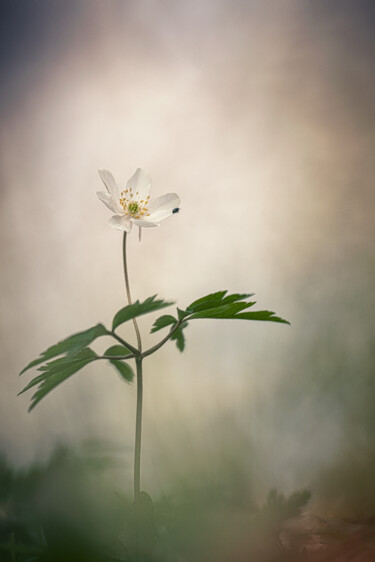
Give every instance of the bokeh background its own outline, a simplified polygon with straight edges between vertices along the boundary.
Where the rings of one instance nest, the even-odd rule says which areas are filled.
[[[181,355],[171,343],[145,364],[143,487],[155,495],[167,490],[171,482],[203,475],[212,481],[229,472],[244,493],[261,502],[272,486],[287,493],[299,487],[311,487],[316,512],[363,516],[375,512],[374,467],[375,393],[374,342],[375,233],[374,229],[375,123],[375,8],[372,0],[278,0],[131,1],[119,0],[10,0],[1,2],[1,100],[0,119],[1,175],[1,336],[0,449],[17,467],[46,459],[57,444],[75,445],[91,439],[113,444],[122,460],[122,485],[130,488],[136,389],[123,383],[109,366],[98,363],[78,373],[28,414],[29,395],[16,396],[30,376],[18,379],[19,370],[40,352],[63,337],[102,321],[108,324],[125,300],[121,255],[121,234],[107,227],[110,213],[94,194],[103,188],[96,170],[107,167],[123,184],[139,165],[152,175],[154,196],[175,190],[182,197],[181,212],[155,229],[145,230],[140,244],[135,231],[129,239],[129,265],[133,297],[142,299],[156,293],[184,305],[216,289],[256,293],[259,308],[267,308],[288,319],[292,325],[201,320],[188,326],[186,351]],[[143,318],[140,322],[146,344],[160,339],[148,334],[152,319]]]

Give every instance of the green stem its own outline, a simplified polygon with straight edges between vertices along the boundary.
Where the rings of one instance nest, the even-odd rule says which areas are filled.
[[[110,355],[106,355],[100,356],[92,360],[102,359],[107,360],[111,360],[126,361],[134,358],[137,357],[136,355],[132,354],[127,354],[129,355],[114,356]]]
[[[133,353],[126,355],[112,356],[108,356],[104,355],[97,358],[97,359],[120,360],[128,360],[134,358],[144,359],[146,357],[154,353],[159,349],[171,338],[174,333],[186,319],[177,322],[166,336],[157,344],[145,351],[140,354],[137,350]],[[127,343],[120,338],[116,338],[120,341],[127,347],[131,349]],[[112,333],[110,334],[116,337],[116,334]]]
[[[135,438],[134,472],[134,498],[136,503],[140,498],[140,494],[141,490],[140,483],[141,451],[142,414],[143,383],[142,370],[142,358],[136,358],[137,393],[136,423]]]
[[[145,351],[141,354],[141,357],[144,358],[152,354],[163,346],[171,337],[174,333],[180,326],[185,319],[183,320],[179,320],[173,327],[167,335],[157,344]]]
[[[115,338],[115,339],[125,347],[131,351],[133,355],[135,355],[139,354],[138,350],[131,345],[113,331],[108,331],[108,334]]]
[[[126,242],[127,234],[124,230],[123,243],[123,263],[125,283],[126,290],[128,303],[130,305],[133,303],[131,298],[129,282],[127,266]],[[138,348],[139,352],[141,352],[142,346],[140,333],[136,319],[134,317],[133,322],[134,326],[137,340]]]
[[[142,411],[143,387],[142,362],[142,358],[138,356],[136,359],[137,394],[136,418],[135,439],[134,468],[134,497],[136,504],[140,497],[140,472],[141,450]],[[127,236],[126,232],[124,232],[123,241],[123,260],[125,284],[128,302],[129,305],[132,305],[127,266],[126,242]],[[140,333],[136,319],[134,317],[133,322],[137,340],[138,350],[141,354],[142,346]]]

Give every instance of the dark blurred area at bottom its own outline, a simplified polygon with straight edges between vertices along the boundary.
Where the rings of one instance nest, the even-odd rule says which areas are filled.
[[[233,474],[224,473],[214,481],[204,478],[181,482],[167,493],[153,501],[148,493],[142,492],[139,504],[135,506],[131,497],[119,489],[113,476],[115,470],[124,468],[109,447],[90,443],[78,449],[57,448],[46,464],[21,469],[12,467],[4,457],[0,457],[0,558],[1,562],[196,562],[371,562],[375,560],[375,516],[360,520],[324,518],[311,513],[309,508],[311,495],[308,490],[297,491],[287,496],[271,489],[263,506],[256,506],[247,490],[239,489]]]

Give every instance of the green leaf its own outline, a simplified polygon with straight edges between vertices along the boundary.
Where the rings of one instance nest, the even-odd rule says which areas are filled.
[[[96,353],[89,348],[85,348],[74,356],[67,356],[61,359],[47,363],[48,364],[40,368],[43,374],[36,377],[25,387],[21,393],[35,385],[40,383],[40,386],[33,396],[31,405],[28,411],[30,411],[50,392],[60,384],[98,357]]]
[[[243,301],[249,297],[253,296],[253,293],[247,294],[240,294],[236,293],[228,295],[226,290],[224,291],[220,291],[210,294],[195,301],[188,306],[186,310],[187,313],[198,312],[206,310],[227,304],[233,303],[239,301]]]
[[[75,334],[65,339],[50,347],[37,358],[27,365],[21,372],[21,374],[33,367],[43,363],[48,360],[59,355],[66,354],[69,356],[75,354],[92,343],[97,338],[108,334],[107,330],[102,323],[97,325],[84,331]]]
[[[242,312],[255,304],[255,302],[245,302],[249,298],[254,294],[242,294],[236,293],[227,295],[227,291],[218,291],[195,301],[187,307],[186,311],[190,313],[189,319],[207,318],[230,319],[242,319],[251,320],[270,321],[289,324],[286,320],[276,316],[274,312],[266,311]]]
[[[231,294],[225,297],[222,301],[223,304],[226,304],[234,302],[241,301],[245,300],[255,295],[253,294],[255,293],[251,293],[247,294]]]
[[[131,351],[126,347],[122,345],[113,345],[104,352],[105,357],[106,356],[125,356],[131,354]]]
[[[137,300],[136,302],[123,308],[117,312],[113,319],[113,324],[112,329],[115,330],[119,326],[125,322],[132,319],[144,314],[158,310],[174,304],[173,302],[156,299],[157,295],[153,295],[155,296],[150,297],[143,302],[142,303]]]
[[[17,395],[18,396],[22,394],[31,388],[35,386],[44,380],[45,380],[46,376],[44,374],[36,376],[32,381],[27,384]]]
[[[177,348],[182,352],[185,348],[185,337],[183,333],[184,328],[188,327],[188,322],[183,322],[177,330],[175,330],[175,331],[171,337],[171,341],[172,340],[176,341]]]
[[[290,322],[280,317],[276,316],[274,312],[263,310],[265,311],[259,311],[240,313],[235,316],[236,319],[254,320],[265,321],[270,321],[274,322],[283,323],[290,325]]]
[[[182,310],[178,308],[177,307],[178,319],[178,320],[182,320],[191,313],[187,310]]]
[[[91,358],[93,351],[89,348],[85,348],[73,356],[67,355],[55,360],[47,362],[45,365],[38,367],[38,371],[45,372],[49,374],[54,374],[58,372],[69,364],[73,364],[78,361],[79,362],[83,360]]]
[[[207,309],[213,307],[215,307],[221,304],[223,299],[227,292],[225,289],[224,291],[220,291],[212,293],[194,301],[187,307],[187,311],[194,312]]]
[[[232,318],[238,313],[254,305],[256,303],[252,302],[247,303],[245,302],[241,302],[237,303],[236,302],[232,303],[226,304],[198,312],[195,313],[189,317],[189,319],[204,318]]]
[[[110,360],[110,362],[115,368],[120,377],[127,382],[132,382],[133,378],[134,378],[134,374],[133,370],[129,364],[119,360],[113,360]]]
[[[176,323],[177,321],[175,317],[171,315],[164,315],[155,320],[155,321],[151,330],[151,333],[156,333],[154,332],[158,331],[163,328]]]
[[[92,351],[89,347],[85,349],[80,351],[77,355],[72,357],[68,356],[49,362],[45,365],[37,369],[43,373],[33,378],[26,387],[21,391],[17,394],[19,395],[23,393],[34,386],[45,380],[49,377],[54,375],[67,368],[67,367],[72,368],[76,363],[80,363],[85,360],[93,358]]]

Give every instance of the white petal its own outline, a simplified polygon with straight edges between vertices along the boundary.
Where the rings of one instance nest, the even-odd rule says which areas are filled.
[[[138,168],[128,181],[126,187],[129,191],[132,190],[133,198],[139,201],[145,199],[149,195],[151,186],[151,179],[147,172],[140,168]]]
[[[114,202],[112,197],[109,193],[103,192],[97,192],[98,197],[112,212],[117,213],[117,212],[122,209]]]
[[[115,215],[109,220],[109,224],[112,228],[120,230],[125,231],[128,233],[130,232],[132,227],[132,223],[130,221],[127,216],[123,216]]]
[[[147,219],[133,219],[132,217],[131,222],[140,227],[155,227],[160,226],[159,223],[146,220]]]
[[[179,207],[180,203],[180,197],[175,193],[167,193],[155,199],[150,201],[149,208],[149,220],[154,221],[160,221],[173,214],[173,210]]]
[[[118,201],[120,198],[120,190],[112,174],[112,173],[107,170],[99,170],[99,175],[106,187],[109,193],[112,197],[114,201]]]

